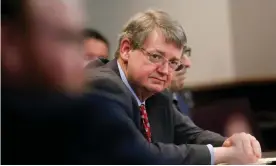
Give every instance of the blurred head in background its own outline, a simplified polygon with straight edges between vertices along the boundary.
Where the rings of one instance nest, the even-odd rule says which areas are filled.
[[[1,53],[3,81],[4,86],[8,86],[14,88],[22,88],[56,90],[56,89],[69,92],[73,92],[81,90],[83,81],[83,31],[84,17],[80,1],[76,0],[24,0],[1,0],[2,7],[1,34],[2,45]]]
[[[109,50],[109,44],[107,39],[99,32],[93,29],[87,29],[84,31],[85,39],[84,43],[85,49],[85,60],[89,61],[94,60],[98,58],[103,58],[107,59],[108,58]]]
[[[158,10],[149,10],[145,12],[136,14],[135,16],[131,18],[124,28],[120,36],[118,50],[117,48],[116,56],[125,73],[128,80],[131,84],[135,86],[136,91],[141,91],[137,93],[145,93],[149,96],[162,91],[170,84],[173,72],[181,65],[181,58],[183,54],[183,49],[186,42],[186,35],[181,25],[165,12]]]
[[[179,69],[174,72],[171,83],[170,88],[171,91],[176,92],[182,90],[184,87],[184,82],[186,77],[185,75],[187,71],[187,69],[191,67],[191,60],[189,58],[191,55],[191,48],[186,46],[184,48],[184,53],[181,59],[182,60],[182,64],[179,68]]]
[[[229,137],[236,133],[240,133],[243,132],[247,133],[252,134],[252,129],[250,124],[249,121],[248,117],[242,113],[238,112],[236,112],[232,114],[227,118],[224,128],[224,135],[227,137]]]

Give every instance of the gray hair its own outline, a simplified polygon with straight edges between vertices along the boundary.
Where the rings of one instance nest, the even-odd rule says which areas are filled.
[[[114,57],[118,58],[120,53],[119,52],[121,42],[124,38],[128,38],[130,40],[132,49],[137,49],[143,45],[148,36],[153,30],[157,29],[161,30],[161,31],[165,38],[166,42],[175,44],[178,48],[181,48],[186,44],[187,40],[183,27],[177,21],[173,20],[169,14],[163,11],[159,10],[147,10],[147,11],[140,13],[136,14],[135,16],[130,19],[124,27],[122,32],[119,36],[119,42],[117,50]]]

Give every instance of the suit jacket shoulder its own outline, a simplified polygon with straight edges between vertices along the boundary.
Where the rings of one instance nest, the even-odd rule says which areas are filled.
[[[113,100],[113,101],[122,105],[124,106],[122,107],[128,108],[127,112],[132,118],[134,113],[130,110],[133,110],[133,105],[131,104],[135,101],[136,102],[131,93],[126,86],[122,81],[119,75],[113,70],[105,65],[106,66],[102,66],[90,71],[87,84],[87,88],[88,92],[92,93],[92,94],[101,96],[107,99]]]

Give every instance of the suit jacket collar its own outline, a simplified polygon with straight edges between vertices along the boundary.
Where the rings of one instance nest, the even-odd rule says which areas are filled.
[[[121,78],[119,70],[117,63],[117,58],[114,59],[110,61],[110,62],[106,64],[106,67],[111,69],[112,70]]]
[[[145,104],[145,101],[141,102],[143,101],[140,101],[133,89],[129,83],[127,79],[122,70],[120,66],[117,65],[119,65],[117,59],[115,59],[111,61],[109,65],[108,63],[108,67],[114,71],[120,78],[122,81],[126,86],[131,93],[133,97],[134,97],[137,102],[138,106],[142,105],[140,104]]]

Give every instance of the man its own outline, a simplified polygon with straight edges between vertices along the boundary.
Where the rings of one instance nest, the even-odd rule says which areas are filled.
[[[173,107],[178,110],[185,115],[189,115],[189,109],[193,106],[193,102],[191,97],[191,93],[188,91],[183,92],[185,78],[185,74],[187,69],[190,68],[191,64],[191,62],[189,58],[191,55],[191,48],[187,47],[186,47],[185,51],[181,59],[182,59],[182,65],[178,70],[174,72],[171,83],[169,87],[169,89],[172,93],[173,103]]]
[[[85,29],[84,33],[85,39],[84,43],[85,51],[85,55],[86,65],[91,65],[90,62],[93,61],[97,61],[93,63],[95,63],[99,62],[99,65],[96,64],[96,67],[101,65],[99,60],[97,59],[108,59],[109,45],[109,44],[106,38],[99,32],[95,30],[91,29]]]
[[[235,135],[226,140],[219,135],[211,132],[202,130],[193,124],[190,119],[184,116],[178,111],[172,108],[172,103],[166,91],[162,92],[170,83],[173,71],[177,69],[181,66],[181,56],[185,50],[186,38],[183,28],[166,13],[162,11],[151,10],[137,14],[126,24],[120,37],[119,44],[116,54],[116,59],[110,62],[106,65],[98,68],[91,77],[92,84],[90,84],[92,93],[112,99],[129,109],[123,110],[122,118],[131,123],[125,128],[131,128],[134,132],[141,131],[148,143],[148,147],[153,153],[162,154],[167,160],[171,160],[175,164],[210,164],[226,162],[232,164],[238,164],[255,162],[260,157],[261,153],[260,147],[257,140],[253,137],[244,133]],[[138,133],[136,138],[146,143]],[[217,146],[224,146],[214,148],[212,145]],[[109,102],[105,101],[106,105]]]
[[[168,160],[166,162],[160,154],[153,154],[144,143],[136,138],[137,134],[127,127],[131,123],[121,118],[120,110],[127,109],[118,103],[103,97],[87,94],[80,96],[82,92],[84,79],[83,74],[83,58],[82,54],[83,40],[83,22],[82,9],[78,0],[24,0],[1,0],[1,23],[1,63],[2,81],[1,90],[2,94],[1,109],[1,164],[36,164],[67,164],[153,164],[174,163]]]

